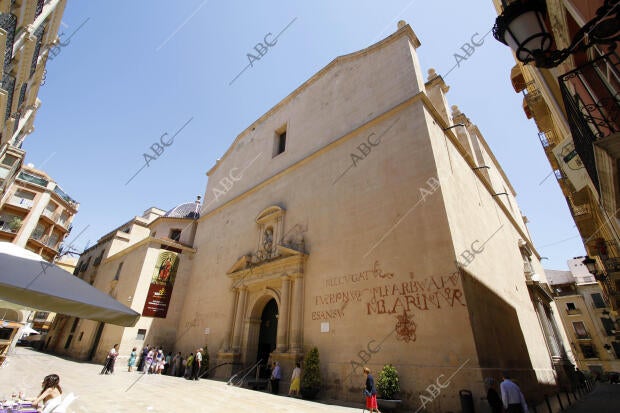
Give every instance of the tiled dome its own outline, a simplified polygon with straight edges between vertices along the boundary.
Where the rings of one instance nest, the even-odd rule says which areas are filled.
[[[200,214],[200,204],[195,202],[181,204],[177,206],[166,212],[165,217],[182,218],[190,218],[195,219],[199,218]]]

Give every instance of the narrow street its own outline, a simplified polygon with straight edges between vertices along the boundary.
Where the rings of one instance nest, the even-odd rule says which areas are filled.
[[[584,398],[566,409],[565,412],[570,413],[615,413],[620,412],[620,384],[599,383],[591,393]]]

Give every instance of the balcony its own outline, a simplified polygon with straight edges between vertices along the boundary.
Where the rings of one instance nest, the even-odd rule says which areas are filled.
[[[579,309],[566,309],[567,314],[570,315],[578,315],[582,314],[582,311]]]
[[[600,187],[593,144],[598,140],[620,132],[620,96],[617,91],[620,90],[620,58],[614,53],[610,53],[593,60],[582,66],[563,75],[558,78],[560,87],[575,148],[581,159],[587,172],[599,192]]]
[[[34,203],[34,201],[30,199],[23,198],[16,196],[11,196],[7,201],[8,204],[24,209],[31,209]]]
[[[33,232],[30,236],[29,238],[36,241],[41,244],[45,245],[48,240],[48,235],[44,234],[46,233],[38,232]]]
[[[13,233],[13,234],[17,233],[18,229],[10,225],[9,222],[5,222],[1,225],[0,226],[0,231],[4,232]]]
[[[576,218],[578,217],[590,215],[591,211],[590,206],[588,203],[581,204],[577,204],[575,200],[572,196],[568,196],[567,199],[568,203],[572,216]],[[556,177],[557,179],[557,174]]]
[[[609,258],[604,260],[603,259],[603,263],[606,271],[608,273],[620,272],[620,258]]]
[[[23,171],[21,171],[18,176],[18,179],[27,182],[38,185],[45,188],[48,185],[49,181],[45,179],[27,172]]]
[[[48,210],[50,209],[45,209],[42,214],[44,216],[48,218],[53,221],[54,219],[54,211]]]

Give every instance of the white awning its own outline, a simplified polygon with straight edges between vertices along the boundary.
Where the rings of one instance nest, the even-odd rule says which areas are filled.
[[[0,299],[26,307],[124,326],[134,326],[141,315],[122,304],[109,295],[95,288],[89,284],[59,267],[42,259],[39,255],[8,242],[0,242]]]

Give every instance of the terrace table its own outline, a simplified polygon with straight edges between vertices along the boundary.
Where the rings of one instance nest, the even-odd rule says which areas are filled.
[[[33,407],[31,402],[23,402],[16,406],[0,406],[0,413],[37,413],[37,409]]]

